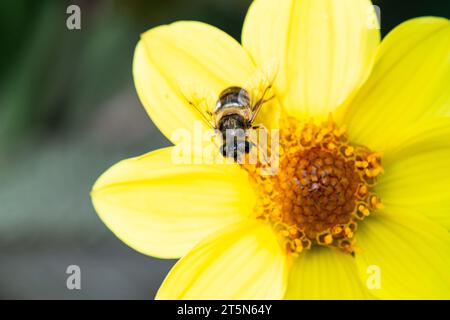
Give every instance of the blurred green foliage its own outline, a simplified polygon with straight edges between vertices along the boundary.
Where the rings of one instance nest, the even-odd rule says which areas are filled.
[[[66,1],[43,0],[39,2],[5,0],[0,3],[1,30],[3,42],[0,59],[1,68],[0,83],[0,148],[8,148],[37,135],[58,132],[83,121],[100,102],[121,88],[132,85],[131,72],[132,54],[140,33],[153,26],[181,19],[197,19],[209,22],[223,28],[235,36],[239,38],[240,27],[249,1],[217,1],[195,0],[187,2],[178,0],[158,1],[75,1],[82,9],[82,30],[70,31],[65,28],[66,8],[72,2]]]
[[[84,21],[87,32],[68,31],[65,27],[65,16],[66,4],[62,1],[43,1],[38,5],[30,6],[18,5],[24,1],[7,1],[1,3],[1,12],[12,20],[17,16],[19,21],[17,26],[13,24],[12,30],[4,29],[8,44],[2,52],[1,62],[8,65],[3,66],[0,83],[0,143],[8,147],[29,136],[33,136],[43,130],[59,129],[60,125],[69,124],[68,119],[78,117],[125,82],[120,80],[128,77],[129,65],[120,61],[127,53],[134,40],[129,38],[130,27],[128,21],[119,21],[111,16],[111,10],[104,10],[102,14],[96,17],[85,17],[92,22]],[[8,20],[1,20],[8,25]],[[7,2],[14,3],[10,6]]]

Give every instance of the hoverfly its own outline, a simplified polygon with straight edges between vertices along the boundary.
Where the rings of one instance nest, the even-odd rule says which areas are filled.
[[[187,99],[189,104],[200,113],[204,121],[221,136],[223,145],[220,148],[221,154],[225,157],[233,159],[236,161],[241,158],[244,154],[248,154],[256,144],[249,140],[249,130],[263,127],[262,125],[254,124],[255,120],[264,104],[276,97],[272,93],[272,89],[275,78],[275,72],[271,78],[265,73],[262,77],[258,75],[258,83],[256,86],[250,85],[245,88],[240,86],[231,86],[224,89],[217,97],[214,109],[212,111],[207,105],[205,113],[201,111],[199,104]],[[254,91],[257,91],[255,95]]]

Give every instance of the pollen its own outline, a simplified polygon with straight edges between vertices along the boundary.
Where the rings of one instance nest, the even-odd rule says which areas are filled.
[[[380,198],[372,191],[377,178],[383,171],[380,154],[372,151],[363,146],[351,144],[345,131],[337,127],[332,118],[318,125],[313,122],[301,123],[288,117],[279,133],[279,167],[275,174],[265,176],[261,173],[265,166],[260,163],[253,165],[243,164],[244,169],[248,171],[259,196],[254,212],[257,218],[268,222],[273,226],[287,250],[296,255],[315,246],[333,246],[349,253],[355,252],[355,235],[358,223],[382,206]]]

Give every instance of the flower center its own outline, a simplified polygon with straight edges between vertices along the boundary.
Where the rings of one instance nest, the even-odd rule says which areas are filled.
[[[289,117],[279,135],[279,169],[275,175],[261,175],[264,165],[242,165],[248,171],[258,191],[259,199],[255,208],[256,217],[269,222],[281,237],[288,251],[297,254],[316,245],[335,246],[351,254],[354,250],[354,235],[359,221],[381,206],[380,200],[372,190],[378,175],[382,173],[381,159],[379,155],[362,146],[351,145],[345,132],[339,129],[331,119],[320,125],[312,123],[301,123]]]

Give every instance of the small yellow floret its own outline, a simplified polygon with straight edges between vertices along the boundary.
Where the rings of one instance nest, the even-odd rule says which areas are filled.
[[[335,246],[346,252],[353,252],[354,237],[357,227],[357,221],[369,216],[371,212],[381,207],[381,201],[371,190],[378,175],[382,173],[380,155],[362,147],[349,144],[344,130],[338,129],[331,119],[321,125],[310,123],[299,123],[290,117],[279,133],[280,150],[279,169],[277,174],[272,176],[263,176],[259,174],[262,165],[258,164],[256,169],[249,165],[243,165],[248,171],[259,193],[260,198],[255,209],[257,217],[272,224],[290,253],[298,254],[314,245]]]

